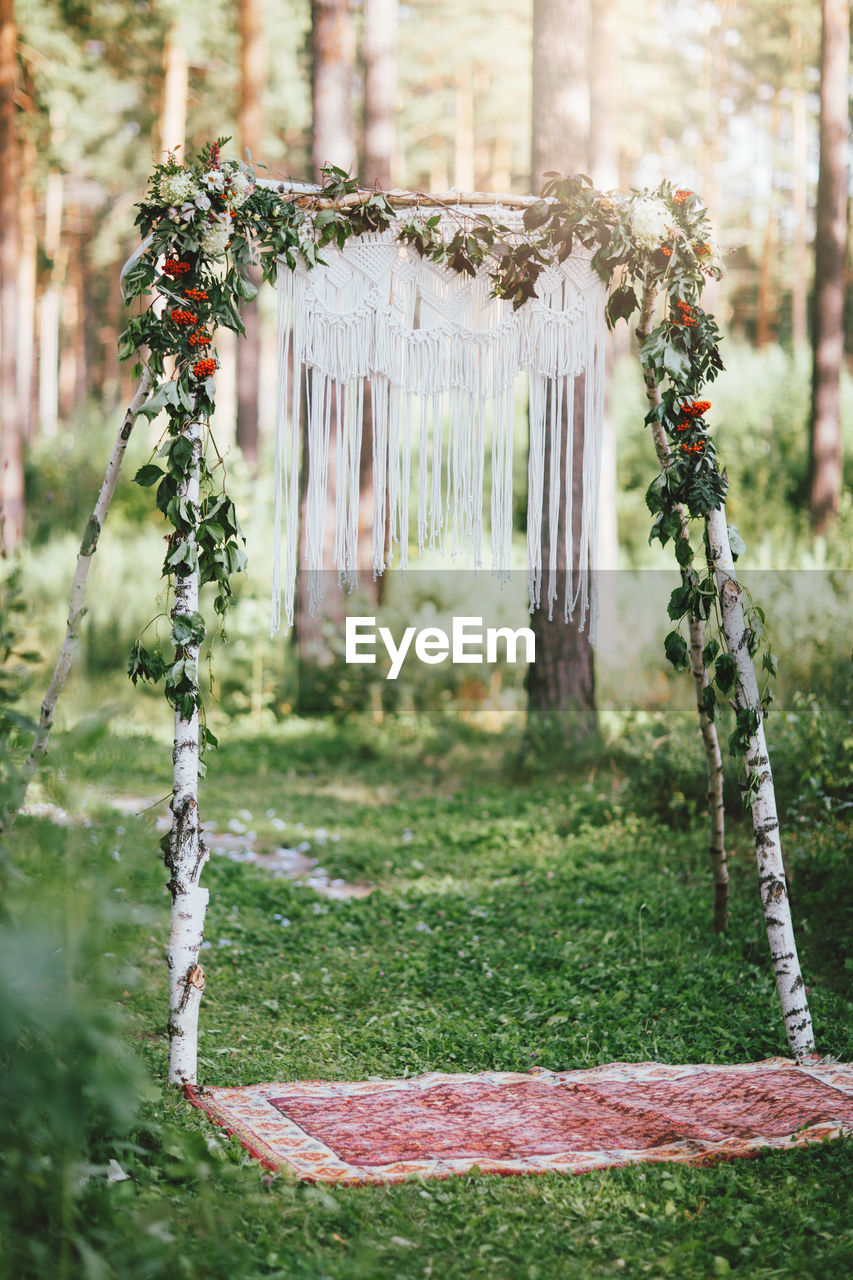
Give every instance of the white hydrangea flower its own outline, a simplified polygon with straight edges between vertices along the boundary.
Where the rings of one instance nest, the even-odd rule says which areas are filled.
[[[230,224],[226,221],[217,221],[206,224],[200,236],[200,244],[203,253],[211,257],[217,257],[224,253],[230,240]]]
[[[225,195],[226,202],[235,209],[241,207],[252,193],[254,187],[247,175],[240,170],[236,170],[229,175],[229,187]]]
[[[209,190],[221,193],[224,189],[225,185],[225,173],[220,169],[211,169],[203,175],[203,181]]]
[[[160,186],[160,197],[170,205],[181,206],[185,201],[193,199],[197,191],[194,176],[186,170],[182,170],[168,175],[161,179]]]
[[[662,200],[652,197],[639,197],[633,201],[631,209],[631,230],[636,243],[641,249],[652,250],[658,248],[669,236],[670,228],[674,220],[672,214]]]

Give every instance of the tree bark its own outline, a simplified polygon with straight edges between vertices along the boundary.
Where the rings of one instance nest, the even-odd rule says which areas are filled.
[[[847,0],[823,0],[821,63],[820,150],[815,253],[815,295],[814,304],[812,401],[810,431],[809,505],[815,532],[825,534],[838,509],[842,482],[841,403],[840,379],[844,356],[844,332],[845,264],[847,229],[849,109],[848,80],[850,41],[850,18]]]
[[[794,82],[792,98],[793,198],[794,233],[794,254],[792,290],[792,341],[795,351],[804,346],[808,339],[808,259],[806,233],[807,213],[807,129],[806,96],[802,52],[802,31],[798,23],[792,27],[792,41],[795,51]]]
[[[590,136],[589,145],[590,175],[598,189],[606,192],[619,187],[619,140],[621,64],[619,11],[618,0],[595,0],[591,7],[589,70],[590,114]],[[605,572],[618,570],[617,467],[617,447],[615,425],[609,404],[609,389],[606,395],[603,429],[599,493],[599,535],[597,553],[599,569]],[[615,357],[617,336],[609,334],[606,359],[609,367]]]
[[[313,120],[312,155],[317,176],[325,163],[331,163],[347,170],[352,168],[355,157],[352,104],[355,48],[349,0],[312,0],[312,47],[313,55],[312,78]]]
[[[256,160],[262,152],[264,124],[263,99],[267,71],[264,32],[264,0],[240,0],[241,62],[241,90],[239,128],[242,148]],[[259,453],[259,398],[261,335],[260,309],[256,304],[245,308],[242,316],[246,336],[237,345],[237,400],[236,441],[252,473],[257,473]],[[260,270],[253,268],[252,277],[256,284],[260,284]]]
[[[40,717],[31,748],[20,774],[19,785],[13,804],[2,816],[2,827],[10,826],[24,802],[29,785],[47,751],[57,705],[72,665],[79,643],[82,621],[85,615],[85,593],[88,574],[110,506],[132,429],[150,390],[151,378],[146,368],[125,415],[109,460],[99,494],[83,535],[72,580],[65,638],[46,694],[41,707]]]
[[[372,187],[376,184],[387,190],[392,184],[392,167],[396,145],[398,0],[364,0],[364,28],[363,45],[364,67],[364,109],[365,117],[364,138],[363,181],[365,186]]]
[[[590,128],[589,54],[590,0],[533,0],[533,75],[531,164],[533,191],[539,191],[545,171],[579,172],[588,168],[588,143]]]
[[[759,885],[775,978],[789,1045],[796,1059],[801,1061],[816,1048],[806,990],[799,964],[782,855],[775,791],[765,737],[758,683],[748,644],[748,634],[743,605],[743,590],[737,582],[724,507],[707,513],[706,524],[709,561],[715,572],[720,606],[721,626],[728,651],[735,661],[737,672],[736,708],[753,708],[758,717],[757,729],[750,739],[743,759],[747,783],[757,780],[752,802],[751,813],[759,876]]]
[[[587,169],[590,115],[589,52],[590,5],[587,0],[533,0],[533,83],[532,178],[534,191],[540,188],[544,171],[578,172]],[[579,631],[576,622],[564,623],[562,594],[554,606],[552,622],[540,609],[530,620],[536,639],[536,662],[528,669],[528,726],[547,726],[548,733],[579,742],[596,730],[594,654],[587,633]],[[563,468],[569,450],[573,450],[573,509],[577,514],[583,509],[580,493],[584,439],[583,378],[577,378],[574,390],[573,438],[569,439],[567,413],[563,413],[560,425],[560,455]],[[558,533],[557,581],[562,582],[565,565],[565,513],[563,509]],[[549,519],[542,520],[542,564],[549,564]],[[546,440],[545,474],[549,473],[553,442],[549,431]],[[577,564],[579,537],[573,533],[572,543]]]
[[[35,423],[34,412],[35,334],[38,246],[35,181],[36,147],[31,137],[24,137],[20,151],[21,171],[19,213],[19,229],[20,251],[18,278],[18,320],[16,381],[17,399],[17,413],[23,438],[28,441],[34,435]]]
[[[172,896],[171,924],[167,958],[170,981],[169,1039],[170,1043],[168,1083],[182,1085],[196,1083],[199,1009],[205,982],[204,970],[199,963],[209,891],[200,885],[201,873],[209,855],[201,834],[198,800],[200,725],[197,710],[187,720],[177,708],[174,717],[172,824],[165,861],[171,873],[168,885]],[[195,420],[186,427],[186,436],[193,445],[193,462],[179,495],[193,508],[198,507],[202,442],[201,424]],[[184,577],[176,577],[173,620],[199,611],[199,575],[197,567]],[[198,666],[199,644],[186,645],[185,658]],[[195,542],[194,531],[186,539]]]
[[[189,80],[189,60],[187,51],[181,37],[176,23],[170,30],[165,43],[163,55],[164,81],[159,126],[159,159],[165,159],[165,153],[183,150],[185,142]]]
[[[715,723],[705,711],[702,700],[704,689],[709,685],[709,676],[702,656],[705,643],[704,626],[701,618],[691,615],[689,619],[689,655],[696,696],[697,712],[706,760],[709,827],[709,852],[714,882],[713,926],[716,932],[726,932],[728,924],[728,889],[729,881],[725,843],[724,777],[722,755]],[[655,300],[655,290],[647,285],[643,294],[637,337],[641,347],[649,336]],[[651,425],[656,455],[661,472],[665,472],[670,465],[671,455],[668,439],[661,423],[656,421]],[[646,371],[644,379],[648,403],[652,409],[660,403],[660,389],[651,371]],[[689,539],[688,517],[684,506],[679,503],[675,508],[681,524],[682,535]]]
[[[355,156],[352,105],[355,47],[349,0],[312,0],[313,93],[313,120],[312,151],[315,168],[319,171],[325,162],[350,170]],[[314,614],[309,611],[306,592],[298,582],[296,608],[295,633],[299,648],[300,683],[299,704],[301,710],[314,709],[306,696],[307,678],[312,668],[329,666],[333,658],[324,634],[326,624],[342,627],[345,610],[345,595],[337,588],[333,562],[333,527],[337,488],[337,424],[333,390],[326,496],[326,520],[323,544],[323,562],[327,574],[322,611]],[[300,491],[305,496],[308,490],[310,466],[307,447],[303,446]],[[304,564],[305,526],[303,501],[300,516],[300,563]]]
[[[0,180],[0,384],[4,389],[0,404],[0,496],[2,508],[0,515],[0,545],[8,551],[17,547],[23,535],[24,510],[23,425],[15,392],[18,319],[19,222],[18,215],[20,162],[17,128],[16,88],[17,84],[17,34],[13,0],[0,0],[0,172],[3,176]]]
[[[39,309],[39,356],[38,421],[40,433],[48,437],[56,435],[59,420],[60,300],[66,268],[66,257],[62,238],[65,198],[64,174],[59,169],[50,169],[47,175],[44,204],[44,252],[49,264],[46,285],[41,297]],[[63,139],[63,119],[60,113],[51,111],[51,148],[59,154]]]

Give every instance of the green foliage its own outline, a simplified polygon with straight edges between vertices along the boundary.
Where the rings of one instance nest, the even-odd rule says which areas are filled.
[[[428,717],[416,722],[289,722],[267,735],[236,735],[217,753],[207,815],[222,831],[238,809],[250,805],[259,849],[307,839],[329,875],[376,885],[367,899],[338,902],[217,854],[207,869],[212,890],[205,962],[210,984],[201,1026],[201,1073],[208,1083],[307,1078],[363,1078],[425,1071],[583,1067],[614,1059],[736,1062],[784,1052],[747,832],[735,821],[731,829],[732,925],[726,943],[712,936],[698,737],[690,721],[625,721],[609,757],[526,776],[517,769],[517,741]],[[853,1188],[850,1140],[706,1168],[650,1165],[572,1177],[502,1178],[472,1176],[383,1188],[314,1188],[268,1173],[179,1098],[159,1099],[128,1070],[126,1052],[102,1038],[110,1021],[97,1002],[119,1000],[129,1033],[157,1079],[163,1073],[161,871],[151,857],[151,815],[117,821],[106,797],[124,793],[131,760],[165,785],[168,761],[155,742],[114,733],[67,760],[71,782],[98,778],[103,798],[91,828],[57,829],[45,820],[25,819],[14,840],[36,914],[70,932],[71,993],[95,1028],[72,1060],[31,1047],[32,1083],[13,1073],[24,1116],[39,1083],[47,1101],[25,1132],[6,1108],[3,1150],[19,1169],[21,1147],[38,1167],[39,1204],[18,1177],[3,1184],[4,1258],[16,1280],[56,1273],[69,1275],[259,1277],[420,1280],[426,1267],[448,1279],[523,1280],[647,1273],[695,1280],[745,1269],[758,1280],[816,1280],[848,1270],[853,1244],[842,1208]],[[852,898],[844,825],[816,826],[809,818],[789,848],[789,869],[820,1048],[849,1060],[850,994],[838,902]],[[59,1087],[85,1075],[99,1086],[63,1124],[82,1136],[77,1160],[93,1167],[62,1213],[62,1164],[55,1143]],[[32,980],[20,965],[10,978],[15,990],[47,991],[46,1005],[65,1000],[67,970],[54,945],[45,959],[34,944],[16,954],[35,961]],[[789,751],[805,768],[812,740],[802,723],[790,727]],[[109,1185],[103,1173],[112,1157],[131,1177]],[[129,909],[91,907],[94,891],[103,902],[128,900]],[[671,808],[653,811],[669,775]],[[78,1026],[67,1010],[47,1030]],[[138,1091],[142,1111],[132,1120],[128,1095]],[[694,790],[676,800],[681,781]]]
[[[18,705],[32,683],[31,669],[41,660],[38,652],[24,648],[24,627],[27,605],[21,583],[20,567],[8,568],[4,557],[0,562],[0,889],[5,888],[5,874],[8,869],[7,853],[2,841],[2,834],[10,815],[14,815],[20,803],[20,769],[22,752],[31,741],[35,723]],[[3,919],[4,908],[0,897],[0,919]]]

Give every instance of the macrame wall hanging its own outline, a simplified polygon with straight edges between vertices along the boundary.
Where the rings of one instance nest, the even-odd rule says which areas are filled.
[[[351,238],[343,249],[323,248],[323,266],[278,262],[279,370],[275,465],[276,479],[273,630],[293,622],[299,550],[299,507],[304,506],[304,570],[310,610],[321,605],[324,571],[334,568],[343,587],[356,587],[363,432],[372,431],[372,567],[375,577],[395,563],[406,569],[410,541],[460,557],[477,570],[489,559],[492,571],[503,577],[511,567],[515,398],[520,375],[529,381],[529,438],[527,538],[530,607],[552,609],[558,597],[558,561],[564,564],[563,614],[594,635],[596,610],[590,556],[595,553],[605,370],[605,286],[591,266],[591,252],[578,245],[564,264],[547,266],[537,281],[536,296],[516,311],[509,301],[493,297],[487,262],[471,277],[433,263],[396,238],[407,209],[385,231]],[[516,235],[522,233],[521,213],[502,206],[476,211],[461,204],[441,212],[439,230],[446,239],[485,212]],[[336,470],[333,565],[327,562],[327,482],[331,449]],[[583,377],[584,441],[580,458],[572,453],[575,378]],[[582,511],[572,511],[575,469],[582,470]],[[549,521],[549,563],[542,563],[542,520]],[[307,492],[300,493],[302,437],[307,453]],[[561,456],[561,420],[568,419],[566,456]],[[564,536],[563,556],[558,556],[559,536]]]

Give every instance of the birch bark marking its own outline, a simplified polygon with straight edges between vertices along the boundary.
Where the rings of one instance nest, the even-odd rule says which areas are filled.
[[[725,842],[725,822],[722,755],[716,725],[704,708],[702,700],[703,692],[710,682],[702,655],[704,647],[704,627],[701,619],[690,614],[689,619],[689,654],[697,701],[697,710],[707,765],[707,799],[709,815],[709,851],[714,877],[714,900],[713,923],[716,932],[725,932],[728,925],[728,875]],[[644,289],[637,335],[641,345],[649,336],[656,294],[655,288],[647,284]],[[656,454],[661,472],[665,472],[672,456],[666,434],[660,422],[656,421],[651,425]],[[645,369],[644,376],[647,399],[652,409],[660,403],[660,391],[651,370]],[[687,538],[689,532],[686,509],[679,503],[675,508],[680,521],[683,536]]]
[[[41,707],[40,717],[31,748],[22,770],[18,789],[13,805],[0,819],[0,828],[10,826],[24,802],[29,785],[47,751],[58,700],[62,692],[79,644],[82,621],[86,611],[84,602],[88,573],[113,496],[131,432],[151,387],[151,375],[146,367],[135,394],[126,412],[108,463],[99,494],[83,535],[72,581],[65,638],[46,694]]]
[[[721,626],[728,650],[735,662],[737,671],[736,705],[739,709],[749,707],[758,713],[758,726],[748,745],[744,759],[748,778],[757,777],[758,783],[751,811],[759,875],[759,884],[775,978],[789,1045],[797,1060],[801,1061],[816,1048],[811,1018],[797,952],[783,863],[774,785],[764,731],[758,682],[748,644],[749,636],[743,609],[743,592],[736,579],[724,507],[708,512],[706,519],[709,559],[714,569],[720,603]]]
[[[209,892],[199,884],[201,871],[209,855],[201,837],[198,804],[199,754],[199,715],[196,709],[187,720],[176,707],[174,722],[172,825],[165,861],[172,875],[168,884],[172,897],[171,924],[167,960],[170,982],[169,1034],[170,1038],[169,1084],[196,1083],[199,1005],[206,980],[199,959]],[[198,509],[202,435],[199,421],[189,422],[185,432],[193,447],[192,461],[179,495],[194,509]],[[198,612],[199,576],[197,565],[185,576],[176,576],[172,620]],[[185,659],[198,665],[199,643],[185,645]],[[194,544],[195,532],[186,535]]]

